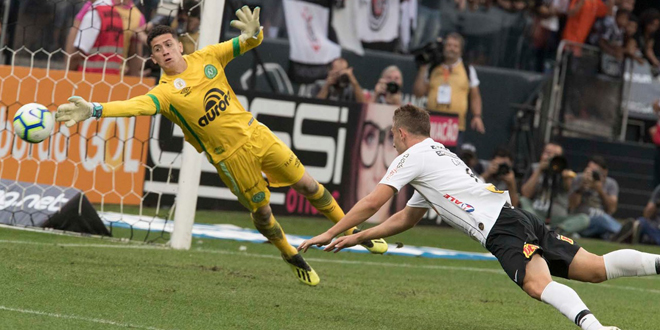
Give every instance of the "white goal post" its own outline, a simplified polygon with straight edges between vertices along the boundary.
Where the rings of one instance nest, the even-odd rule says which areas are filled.
[[[185,143],[183,148],[182,163],[179,178],[179,187],[176,198],[176,207],[174,217],[174,227],[169,244],[173,249],[190,249],[192,238],[192,229],[194,222],[201,171],[201,163],[207,161],[203,155],[198,153],[192,145]],[[200,28],[200,34],[198,48],[199,49],[219,42],[224,8],[225,0],[205,0],[202,4]]]

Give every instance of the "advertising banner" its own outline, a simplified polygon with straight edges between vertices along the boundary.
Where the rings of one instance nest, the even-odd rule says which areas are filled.
[[[148,145],[151,117],[115,118],[89,120],[70,128],[63,125],[56,125],[52,136],[40,144],[28,144],[14,135],[12,122],[14,114],[24,104],[36,102],[44,105],[52,111],[59,105],[67,102],[67,98],[74,95],[98,102],[126,99],[147,93],[154,84],[154,80],[149,78],[125,77],[77,72],[20,67],[0,66],[0,77],[4,78],[0,91],[0,178],[12,180],[76,188],[84,192],[91,202],[138,204],[141,200],[145,170],[146,152]]]

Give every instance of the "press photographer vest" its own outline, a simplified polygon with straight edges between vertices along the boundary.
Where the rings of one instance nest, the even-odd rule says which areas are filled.
[[[102,5],[95,8],[101,19],[101,28],[93,47],[90,52],[91,56],[88,58],[85,70],[87,72],[103,73],[105,67],[105,72],[111,74],[119,74],[123,63],[122,57],[123,53],[124,39],[123,24],[120,14],[111,6]],[[83,71],[83,66],[79,66],[79,70]]]
[[[466,127],[466,115],[468,107],[468,98],[470,90],[470,85],[468,67],[463,61],[455,63],[450,69],[444,65],[436,66],[431,72],[429,79],[429,91],[427,104],[428,110],[433,110],[457,114],[459,119],[459,131],[465,131]],[[437,97],[438,89],[445,84],[451,86],[451,102],[448,104],[437,104]]]

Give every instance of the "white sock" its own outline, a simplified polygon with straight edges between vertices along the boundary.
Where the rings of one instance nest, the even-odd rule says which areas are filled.
[[[655,275],[660,272],[660,256],[629,249],[622,249],[603,255],[608,280],[620,277]]]
[[[547,285],[542,293],[541,298],[542,301],[554,307],[570,320],[572,321],[585,330],[589,330],[600,329],[602,326],[598,320],[593,315],[574,290],[567,286],[554,281]]]

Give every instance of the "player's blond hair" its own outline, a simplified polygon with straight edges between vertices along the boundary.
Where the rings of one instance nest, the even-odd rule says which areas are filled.
[[[430,135],[430,118],[429,113],[425,110],[410,104],[399,107],[399,108],[395,110],[393,118],[393,125],[397,128],[402,128],[414,135],[429,137]]]

